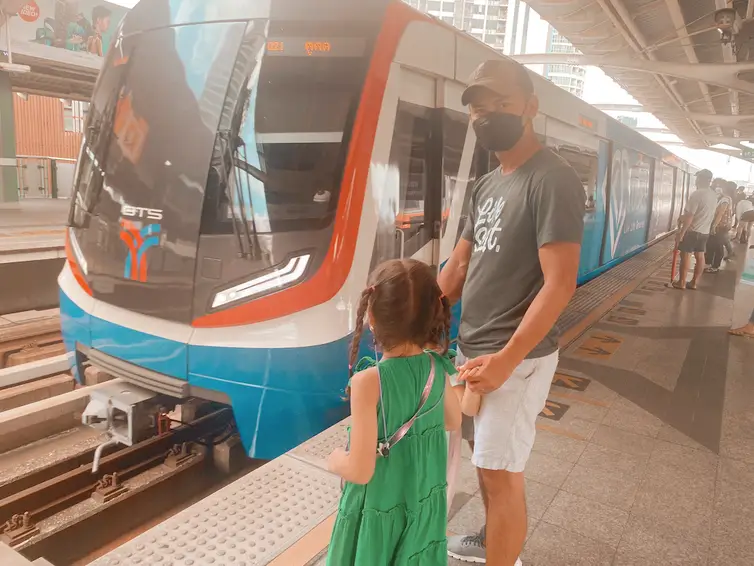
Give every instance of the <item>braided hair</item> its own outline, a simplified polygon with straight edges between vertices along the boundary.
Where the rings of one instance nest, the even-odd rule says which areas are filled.
[[[388,261],[378,266],[369,277],[369,286],[362,292],[357,309],[355,330],[349,353],[349,370],[352,376],[358,359],[363,333],[365,318],[369,316],[375,341],[382,349],[388,350],[403,344],[413,344],[423,348],[439,348],[443,354],[447,353],[450,342],[451,313],[449,299],[444,296],[437,283],[435,272],[428,264],[412,259]]]

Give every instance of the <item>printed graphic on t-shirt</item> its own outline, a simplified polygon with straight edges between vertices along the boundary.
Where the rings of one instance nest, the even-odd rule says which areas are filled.
[[[505,206],[505,200],[503,196],[496,200],[492,197],[488,197],[478,208],[474,228],[474,253],[491,251],[500,252],[499,235],[502,229],[501,224],[501,218],[502,212]]]

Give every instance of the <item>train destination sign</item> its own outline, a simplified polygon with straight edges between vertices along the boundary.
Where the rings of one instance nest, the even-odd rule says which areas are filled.
[[[343,37],[326,38],[281,37],[268,39],[266,51],[268,56],[317,57],[359,57],[364,55],[367,41],[363,38]]]

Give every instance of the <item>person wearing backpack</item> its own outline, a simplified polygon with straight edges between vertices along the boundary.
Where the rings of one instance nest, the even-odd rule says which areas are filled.
[[[718,273],[722,262],[724,258],[726,241],[729,241],[729,233],[732,227],[733,196],[730,183],[723,184],[723,193],[718,202],[707,245],[707,253],[706,260],[709,265],[705,270],[706,273]]]
[[[448,377],[456,371],[447,356],[450,330],[450,303],[440,290],[431,267],[415,259],[389,261],[377,267],[370,277],[369,286],[362,294],[358,307],[355,332],[350,353],[350,367],[355,368],[366,318],[382,358],[372,366],[354,374],[346,394],[350,397],[352,422],[349,433],[349,449],[335,449],[329,458],[328,469],[345,480],[327,557],[327,566],[395,566],[447,564],[447,451],[446,430],[457,430],[461,425],[460,403]],[[443,353],[425,350],[428,345],[439,345]]]

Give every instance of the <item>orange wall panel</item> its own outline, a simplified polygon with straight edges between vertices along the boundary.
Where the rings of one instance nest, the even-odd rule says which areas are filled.
[[[16,135],[16,150],[18,155],[77,159],[82,139],[82,133],[66,132],[64,128],[63,111],[63,104],[59,98],[55,98],[29,95],[28,100],[24,100],[18,96],[14,96],[14,104]]]

